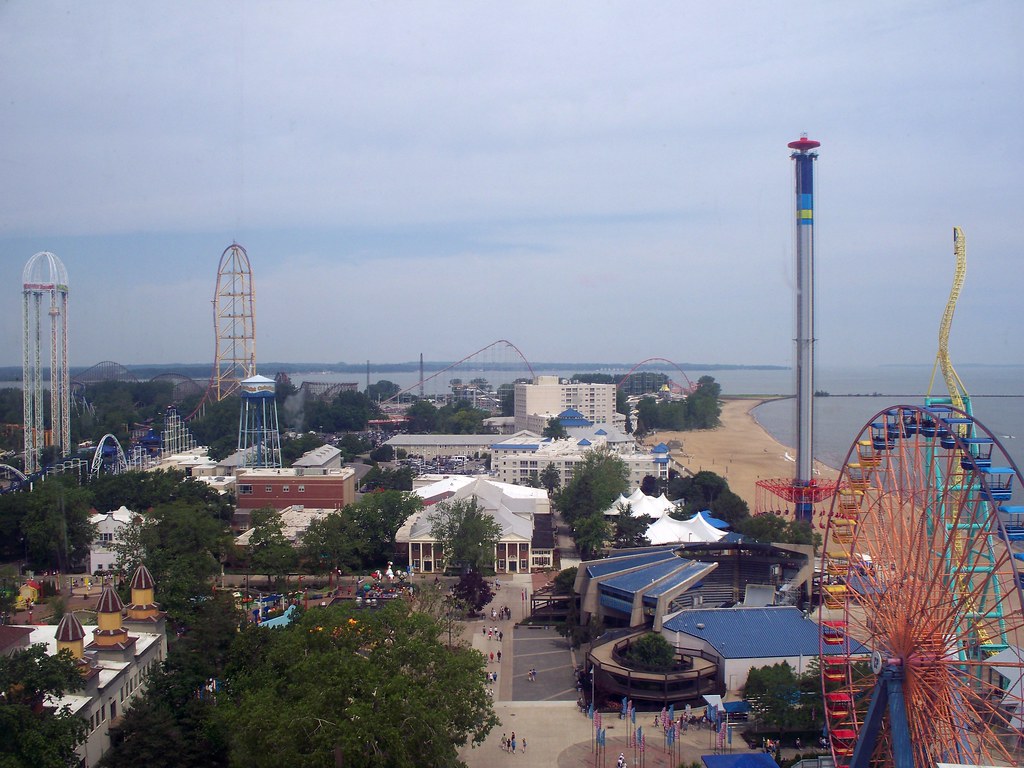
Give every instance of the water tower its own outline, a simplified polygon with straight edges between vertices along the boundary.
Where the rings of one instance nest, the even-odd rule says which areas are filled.
[[[240,385],[241,409],[238,448],[242,455],[242,467],[282,467],[282,462],[274,380],[260,375],[255,375],[242,381]]]

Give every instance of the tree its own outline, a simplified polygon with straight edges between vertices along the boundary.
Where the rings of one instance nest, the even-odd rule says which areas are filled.
[[[366,395],[371,401],[378,402],[388,399],[398,394],[401,389],[399,385],[391,381],[382,379],[373,384],[369,385],[366,391]]]
[[[495,548],[502,534],[501,526],[479,506],[474,496],[466,499],[448,500],[437,503],[430,512],[431,522],[430,535],[440,545],[447,567],[466,565],[472,570],[480,570],[484,567],[493,567]]]
[[[407,428],[410,433],[417,434],[426,434],[434,432],[437,422],[437,409],[433,404],[426,400],[416,400],[409,408],[406,414],[407,424]]]
[[[572,594],[574,590],[574,586],[578,571],[578,567],[574,566],[560,571],[553,581],[552,586],[554,594]]]
[[[563,439],[568,437],[568,433],[565,427],[557,416],[550,417],[542,433],[543,438],[558,439]]]
[[[625,655],[630,665],[643,671],[658,672],[668,672],[675,666],[675,649],[663,636],[657,633],[649,633],[642,636],[630,645]]]
[[[574,540],[583,560],[591,559],[604,550],[609,537],[609,526],[602,511],[596,510],[586,516],[577,518],[573,526]]]
[[[356,553],[357,541],[357,529],[346,509],[332,513],[311,522],[303,535],[299,551],[301,558],[312,572],[321,574],[336,569],[346,572],[356,569],[361,564]]]
[[[203,510],[181,501],[156,506],[144,515],[140,515],[122,528],[122,541],[112,546],[118,556],[118,568],[124,573],[131,573],[144,561],[158,586],[161,604],[178,622],[187,622],[195,610],[195,596],[209,593],[209,579],[219,571],[221,558],[226,554],[230,542],[226,525]]]
[[[71,712],[68,705],[56,710],[46,706],[47,697],[58,698],[83,687],[84,679],[79,672],[76,663],[68,651],[49,656],[43,644],[37,644],[8,656],[0,655],[0,731],[4,736],[0,741],[0,764],[6,768],[64,768],[78,765],[79,761],[74,751],[76,746],[87,737],[87,728],[84,720]]]
[[[691,477],[677,476],[668,483],[667,494],[672,498],[686,500],[680,513],[684,516],[691,516],[697,512],[707,510],[714,516],[727,522],[734,528],[750,515],[747,503],[729,489],[727,481],[717,474],[707,471],[701,471]]]
[[[795,519],[789,520],[772,512],[759,515],[745,518],[736,527],[737,532],[764,542],[769,542],[820,545],[821,537],[807,522]]]
[[[395,551],[395,539],[397,532],[407,519],[422,508],[422,500],[416,495],[398,490],[386,490],[364,495],[355,504],[347,506],[345,511],[353,522],[355,551],[363,569],[381,567],[383,563],[392,558]]]
[[[656,497],[660,493],[658,478],[648,474],[643,477],[640,487],[642,493],[648,496]]]
[[[369,455],[370,460],[374,462],[389,462],[394,460],[395,456],[395,452],[393,446],[384,443],[371,451]]]
[[[781,735],[788,731],[820,731],[823,711],[820,680],[816,666],[812,664],[808,671],[799,676],[785,661],[772,666],[750,669],[744,689],[744,698],[750,702],[754,714],[763,725]]]
[[[223,682],[230,650],[244,620],[229,594],[219,593],[199,603],[189,625],[170,642],[166,662],[151,674],[144,691],[124,713],[121,723],[111,730],[111,747],[99,764],[102,768],[131,768],[142,764],[150,768],[219,768],[227,765],[226,736],[213,719],[215,699],[206,688],[210,679]]]
[[[645,535],[647,530],[654,521],[649,515],[632,516],[631,505],[627,504],[619,504],[619,514],[614,524],[615,528],[613,546],[617,548],[629,548],[650,546],[650,542]]]
[[[617,496],[627,490],[629,473],[628,468],[621,458],[606,446],[587,451],[581,463],[576,467],[571,479],[555,498],[555,505],[565,521],[572,525],[576,519],[588,517],[594,512],[603,512],[610,508]]]
[[[85,558],[93,538],[95,528],[90,522],[92,496],[87,490],[78,485],[74,477],[51,475],[41,482],[31,493],[19,495],[24,504],[20,528],[27,547],[30,560],[44,568],[53,568],[67,572],[73,564],[81,563]]]
[[[261,508],[253,511],[251,515],[252,533],[248,544],[251,568],[257,572],[265,574],[279,581],[294,569],[297,562],[297,553],[292,545],[284,535],[281,513],[272,508]]]
[[[395,469],[383,468],[375,465],[363,478],[363,492],[387,490],[411,491],[414,474],[412,468],[408,466],[402,466]]]
[[[546,489],[550,498],[561,485],[561,476],[559,470],[550,461],[540,475],[540,483]]]
[[[237,663],[229,673],[228,693],[218,700],[217,715],[229,735],[232,764],[263,768],[344,764],[347,768],[443,766],[458,765],[456,749],[467,743],[480,744],[497,723],[484,683],[485,663],[480,653],[465,647],[447,648],[441,638],[444,629],[434,617],[412,611],[403,601],[394,600],[375,611],[357,611],[352,605],[313,609],[290,626],[269,632],[253,628],[243,631],[236,646]]]
[[[478,613],[482,608],[492,600],[494,594],[490,584],[479,571],[474,570],[461,575],[458,582],[453,586],[453,595],[457,601],[474,613]]]

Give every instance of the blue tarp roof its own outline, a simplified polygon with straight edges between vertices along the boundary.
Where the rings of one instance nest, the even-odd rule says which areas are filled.
[[[754,752],[756,753],[716,755],[703,755],[701,759],[707,768],[778,768],[778,764],[771,755],[763,752]]]

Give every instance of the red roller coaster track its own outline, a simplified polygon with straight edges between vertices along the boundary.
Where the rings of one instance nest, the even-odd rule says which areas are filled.
[[[650,362],[656,361],[665,363],[676,369],[683,378],[686,383],[685,390],[688,394],[696,389],[696,385],[689,379],[687,375],[680,366],[672,361],[662,357],[650,357],[634,365],[620,381],[625,381],[642,366]]]

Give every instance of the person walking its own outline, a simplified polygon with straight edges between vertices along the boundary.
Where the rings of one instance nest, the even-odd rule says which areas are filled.
[[[501,650],[498,650],[497,653],[496,657],[498,662],[500,663],[501,662],[502,654]]]

